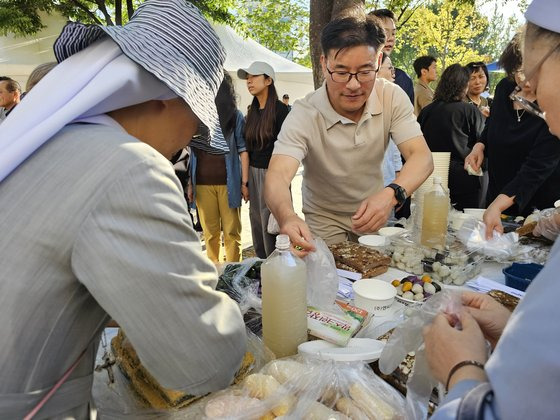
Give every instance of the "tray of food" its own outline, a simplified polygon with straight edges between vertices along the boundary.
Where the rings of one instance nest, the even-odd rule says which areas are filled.
[[[333,255],[337,268],[349,271],[361,273],[363,278],[372,278],[377,276],[386,272],[391,262],[391,258],[378,251],[354,242],[347,241],[328,246]]]

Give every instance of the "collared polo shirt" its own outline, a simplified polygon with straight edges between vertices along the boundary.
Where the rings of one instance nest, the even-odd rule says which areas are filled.
[[[273,154],[292,156],[304,165],[302,192],[304,213],[314,213],[353,214],[365,198],[379,191],[384,187],[381,164],[390,135],[397,146],[410,139],[423,135],[413,113],[413,108],[409,99],[400,87],[383,79],[377,79],[371,94],[365,105],[363,115],[357,123],[338,114],[333,108],[329,100],[325,84],[316,91],[309,94],[303,99],[295,102],[283,125],[276,142]]]
[[[419,80],[414,86],[414,93],[415,97],[414,104],[414,111],[415,115],[419,115],[421,110],[428,105],[433,101],[434,92],[430,86],[422,81],[423,80]]]

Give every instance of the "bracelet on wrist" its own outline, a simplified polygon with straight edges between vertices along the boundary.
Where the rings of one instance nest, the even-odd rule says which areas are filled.
[[[246,182],[241,182],[241,185],[247,187],[248,187],[249,184],[248,181]]]
[[[450,381],[453,375],[461,368],[467,366],[474,366],[484,370],[484,364],[474,360],[466,360],[456,364],[456,365],[452,367],[448,375],[448,376],[445,387],[446,392],[448,392],[449,388]]]

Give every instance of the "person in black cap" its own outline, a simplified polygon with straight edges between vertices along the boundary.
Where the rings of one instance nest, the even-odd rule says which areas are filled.
[[[209,133],[209,140],[200,146],[219,151],[227,147],[220,129],[214,99],[222,79],[225,54],[216,34],[197,8],[184,0],[149,0],[141,4],[125,26],[102,27],[68,23],[53,47],[59,64],[39,82],[0,127],[0,234],[3,277],[1,281],[0,308],[2,346],[0,350],[0,418],[89,418],[95,357],[100,335],[109,319],[114,319],[125,332],[144,366],[163,387],[198,396],[229,386],[245,352],[245,328],[238,305],[227,296],[214,290],[218,279],[214,265],[203,255],[200,242],[192,226],[183,192],[169,160],[203,126]]]
[[[282,98],[282,102],[287,106],[289,110],[291,110],[291,106],[289,102],[290,100],[289,96],[288,94],[284,94]]]

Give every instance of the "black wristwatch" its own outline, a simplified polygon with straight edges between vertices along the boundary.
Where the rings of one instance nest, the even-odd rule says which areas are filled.
[[[241,185],[247,187],[248,187],[249,183],[247,182],[241,182]]]
[[[394,183],[392,183],[388,185],[387,184],[386,188],[390,188],[394,190],[395,196],[396,201],[397,199],[397,203],[396,207],[399,207],[403,205],[407,198],[407,194],[405,189],[399,185]]]

